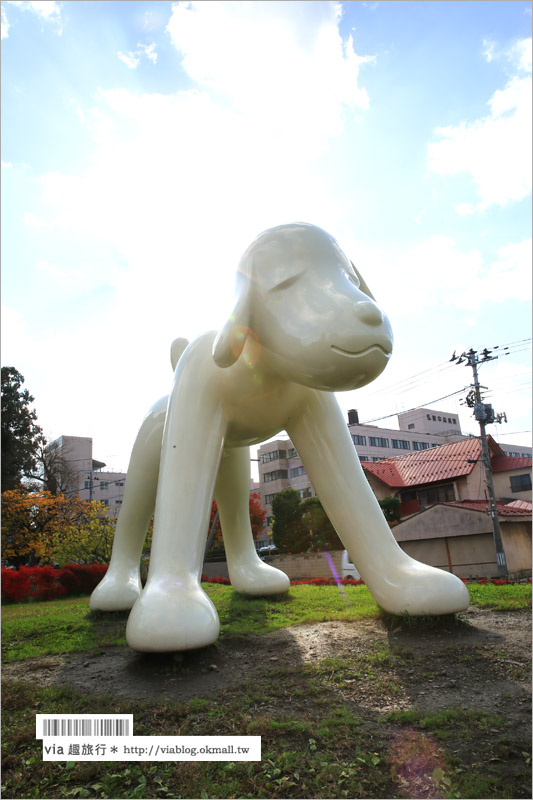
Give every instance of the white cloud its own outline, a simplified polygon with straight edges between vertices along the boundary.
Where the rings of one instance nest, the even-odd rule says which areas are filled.
[[[61,35],[63,30],[62,25],[61,12],[62,4],[53,0],[5,0],[6,3],[20,10],[33,12],[42,20],[53,24],[58,34]],[[2,9],[2,38],[4,38],[4,19],[8,30],[9,26],[4,7]],[[7,30],[5,35],[7,37]]]
[[[117,55],[120,60],[124,63],[131,69],[135,69],[140,62],[140,55],[130,51],[130,52],[126,54],[118,51]]]
[[[487,272],[486,279],[491,291],[490,298],[496,302],[502,302],[509,299],[525,301],[531,300],[532,292],[531,283],[532,239],[526,239],[521,242],[509,244],[498,249],[498,260],[489,265]]]
[[[502,246],[497,250],[497,260],[487,262],[478,249],[463,251],[452,237],[441,235],[435,235],[407,249],[402,250],[394,246],[386,248],[355,248],[363,273],[371,288],[376,277],[378,299],[385,309],[394,309],[394,316],[411,316],[413,308],[426,309],[442,306],[467,312],[467,316],[461,318],[463,323],[471,326],[475,314],[485,303],[506,301],[527,302],[531,297],[531,238]],[[390,274],[401,276],[398,280],[390,281]]]
[[[342,132],[344,113],[369,106],[367,91],[358,84],[361,64],[372,62],[373,58],[356,54],[352,37],[343,40],[339,31],[340,6],[334,3],[296,2],[273,3],[269,2],[240,3],[220,1],[216,3],[193,2],[175,4],[168,26],[172,41],[183,57],[183,66],[192,79],[237,109],[269,129],[271,137],[282,135],[310,152],[319,151],[329,143],[330,138]]]
[[[39,231],[45,230],[47,227],[46,221],[42,219],[38,216],[30,212],[25,211],[23,219],[25,226],[31,229]]]
[[[479,200],[474,210],[482,211],[493,205],[504,206],[510,202],[522,200],[531,193],[532,154],[532,76],[523,74],[531,69],[531,39],[519,41],[506,51],[506,56],[517,73],[510,78],[504,89],[496,91],[489,100],[490,114],[473,122],[462,122],[458,125],[437,128],[436,133],[441,139],[428,145],[428,168],[438,174],[448,177],[466,172],[474,183]],[[459,213],[470,213],[471,207],[463,202],[456,207]]]
[[[9,23],[4,5],[1,8],[1,39],[8,38],[9,32]]]
[[[142,58],[144,57],[151,61],[155,65],[157,62],[157,52],[155,43],[151,43],[150,45],[138,44],[136,50],[126,53],[122,53],[120,50],[117,54],[118,58],[131,69],[135,69],[140,63]]]

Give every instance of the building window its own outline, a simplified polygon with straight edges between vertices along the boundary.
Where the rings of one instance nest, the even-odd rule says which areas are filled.
[[[91,484],[89,480],[86,480],[84,484],[84,489],[89,489],[91,488]]]
[[[432,415],[432,420],[435,421],[436,421],[436,416],[434,415]]]
[[[413,430],[415,428],[415,424],[414,423],[410,423],[408,426],[408,430]]]
[[[285,459],[286,457],[286,451],[282,450],[276,450],[265,453],[261,455],[261,461],[263,464],[271,461],[278,460],[282,458]]]
[[[121,505],[123,501],[121,500],[117,500],[116,503],[116,505]]]
[[[293,458],[298,456],[298,454],[295,448],[289,448],[288,453],[288,458]]]
[[[429,449],[430,445],[429,444],[425,442],[414,441],[413,440],[412,445],[413,450],[418,451]]]
[[[107,507],[109,504],[109,503],[108,499],[104,499],[100,501],[103,505]]]
[[[454,418],[452,418],[452,424],[456,425],[454,424],[456,424],[456,419]]]
[[[385,460],[387,460],[387,458],[385,457],[373,457],[372,460],[373,462],[377,462]]]
[[[357,435],[351,434],[351,437],[353,441],[354,445],[366,445],[366,437],[361,435]]]
[[[528,474],[524,474],[520,475],[510,476],[511,491],[514,493],[519,492],[528,491],[532,489],[532,485],[531,476]]]
[[[405,440],[400,440],[392,439],[392,447],[395,449],[401,449],[408,450],[410,449],[410,445],[409,441]]]
[[[455,496],[453,484],[449,484],[447,485],[433,487],[419,491],[418,496],[419,502],[421,506],[428,506],[436,504],[438,502],[450,502],[455,500]]]
[[[431,421],[431,415],[429,414],[427,414],[427,419]]]
[[[100,489],[103,490],[107,490],[108,488],[109,483],[105,481],[101,481],[103,482],[100,482]]]
[[[307,488],[301,489],[299,490],[299,494],[302,499],[308,498],[312,496],[312,494],[311,490],[308,486]]]
[[[362,462],[367,462],[369,461],[369,457],[367,456],[359,456],[359,460]]]
[[[379,437],[369,437],[369,442],[370,446],[379,447],[384,447],[388,448],[389,447],[389,443],[388,439]]]
[[[271,504],[275,496],[275,494],[269,494],[265,495],[265,504]]]
[[[289,474],[291,478],[297,477],[306,474],[306,470],[303,466],[299,466],[290,469]]]
[[[271,516],[267,516],[266,519],[266,523],[268,527],[270,527],[272,523],[273,517]]]
[[[123,487],[124,485],[124,481],[117,481],[116,484],[117,487]]]
[[[286,479],[288,476],[288,470],[276,470],[271,472],[265,473],[263,475],[263,482],[269,482],[275,480],[282,479]]]

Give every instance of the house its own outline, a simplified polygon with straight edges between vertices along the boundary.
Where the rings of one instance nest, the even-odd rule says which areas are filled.
[[[438,503],[468,500],[485,500],[485,470],[482,460],[481,441],[475,436],[432,449],[362,465],[370,484],[379,500],[392,495],[401,499],[401,516],[405,517]],[[531,496],[531,456],[508,457],[492,437],[487,437],[497,500],[510,502],[514,500],[529,500]]]
[[[363,465],[366,475],[378,499],[393,495],[400,498],[402,522],[393,528],[394,536],[404,551],[418,560],[453,572],[461,577],[498,575],[493,536],[493,524],[486,493],[485,470],[481,457],[481,441],[473,438],[441,446],[437,449]],[[531,521],[532,517],[531,490],[531,457],[508,457],[489,435],[488,443],[497,503],[496,502],[509,576],[531,575]]]

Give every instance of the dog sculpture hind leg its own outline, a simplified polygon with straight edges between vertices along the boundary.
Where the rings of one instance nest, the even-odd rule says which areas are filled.
[[[90,606],[91,610],[114,611],[131,609],[141,592],[140,570],[139,566],[148,525],[155,508],[164,426],[169,397],[163,397],[152,407],[142,423],[133,448],[128,471],[123,503],[117,523],[111,560],[107,573],[91,595]],[[249,513],[250,454],[248,447],[226,449],[222,456],[215,489],[215,497],[219,511],[231,583],[237,591],[253,595],[268,595],[286,591],[291,583],[285,573],[265,563],[260,559],[254,546]],[[172,344],[171,359],[174,370],[188,343],[185,339],[178,339]]]

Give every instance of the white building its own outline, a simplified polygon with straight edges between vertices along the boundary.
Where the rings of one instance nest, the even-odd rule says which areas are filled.
[[[92,437],[62,436],[52,442],[49,447],[55,449],[63,462],[68,468],[68,484],[64,493],[78,493],[83,500],[92,501],[98,501],[108,508],[109,517],[117,516],[121,508],[125,484],[126,472],[105,471],[106,464],[93,458],[92,451]]]

